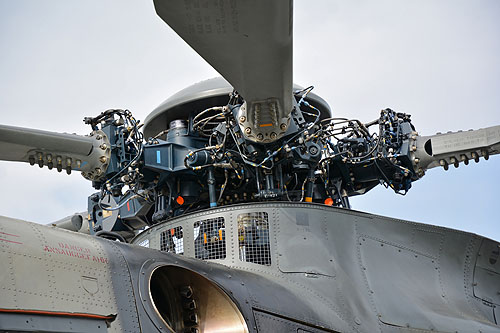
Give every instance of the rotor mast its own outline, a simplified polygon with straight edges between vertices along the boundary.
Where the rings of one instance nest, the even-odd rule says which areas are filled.
[[[197,2],[187,2],[179,0],[154,0],[157,14],[188,44],[232,85],[245,102],[240,108],[237,115],[239,125],[246,138],[252,141],[261,143],[272,142],[283,136],[289,127],[291,113],[295,103],[292,93],[293,77],[292,69],[293,15],[293,1],[271,1],[265,0],[247,1],[243,0],[206,2],[201,5]]]

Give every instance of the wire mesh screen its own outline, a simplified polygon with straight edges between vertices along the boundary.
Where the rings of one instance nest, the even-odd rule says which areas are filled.
[[[140,242],[137,244],[140,246],[149,248],[149,239],[145,239]]]
[[[257,212],[253,213],[239,214],[237,219],[238,223],[239,255],[240,260],[263,265],[271,265],[271,259],[269,237],[269,222],[268,213],[264,212]]]
[[[195,222],[194,225],[194,233],[195,257],[199,259],[222,259],[226,258],[225,225],[224,217],[219,217]]]
[[[165,231],[160,234],[160,250],[162,251],[174,253],[179,254],[184,254],[183,239],[183,230],[181,226],[178,227],[172,228]]]

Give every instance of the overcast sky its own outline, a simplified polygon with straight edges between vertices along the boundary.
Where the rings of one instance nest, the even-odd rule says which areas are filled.
[[[366,122],[377,118],[380,109],[388,107],[410,114],[419,133],[426,135],[442,132],[500,125],[500,0],[336,1],[296,0],[294,10],[294,81],[303,86],[314,85],[317,93],[330,103],[335,116],[354,117]],[[84,116],[93,116],[108,108],[128,108],[141,120],[162,101],[177,91],[191,84],[218,75],[156,16],[152,1],[120,0],[69,1],[65,0],[0,0],[0,123],[63,132],[86,134],[91,130],[81,122]],[[402,197],[380,186],[366,195],[351,200],[355,209],[373,213],[469,231],[500,240],[499,206],[498,191],[500,187],[500,156],[494,156],[488,161],[448,170],[431,169],[422,180],[415,182],[407,197]],[[0,214],[41,223],[47,223],[86,208],[87,196],[93,192],[90,184],[76,172],[70,176],[20,163],[0,162]]]

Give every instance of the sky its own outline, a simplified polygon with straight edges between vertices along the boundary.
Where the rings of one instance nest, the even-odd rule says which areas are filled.
[[[376,1],[296,0],[294,4],[294,82],[302,86],[315,85],[314,91],[329,103],[335,116],[354,118],[367,122],[377,118],[380,110],[387,107],[410,114],[419,134],[430,135],[439,132],[476,129],[500,124],[500,0],[450,0]],[[65,0],[0,0],[0,124],[88,135],[91,129],[82,122],[84,116],[94,116],[108,108],[127,108],[139,119],[143,119],[161,102],[176,92],[196,82],[219,75],[173,32],[155,13],[152,1],[122,0],[69,1]],[[350,199],[355,210],[468,231],[500,241],[499,212],[500,156],[492,156],[490,160],[445,171],[439,168],[431,169],[403,198],[380,186],[365,195]],[[77,173],[70,175],[22,163],[0,162],[0,215],[41,223],[48,223],[86,209],[87,196],[93,192],[90,183]]]

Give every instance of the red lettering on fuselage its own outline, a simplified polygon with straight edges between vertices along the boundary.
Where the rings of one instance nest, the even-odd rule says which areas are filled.
[[[98,256],[93,256],[93,261],[96,262],[103,263],[107,264],[108,263],[108,259],[104,257]]]
[[[48,245],[44,245],[43,251],[46,252],[58,254],[76,258],[84,260],[96,262],[101,263],[108,264],[108,258],[100,256],[90,255],[90,249],[69,244],[60,242],[57,247],[53,247]]]

